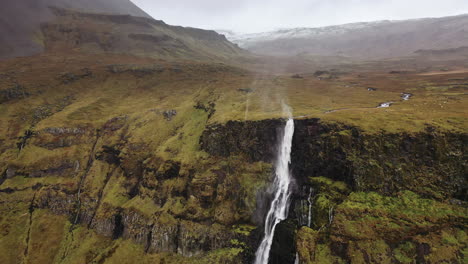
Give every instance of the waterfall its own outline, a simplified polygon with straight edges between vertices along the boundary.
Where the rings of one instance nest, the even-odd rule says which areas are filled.
[[[295,260],[294,264],[300,264],[299,256],[297,252],[296,253]]]
[[[265,221],[264,237],[256,253],[255,264],[267,264],[269,259],[270,251],[276,227],[278,223],[286,219],[288,215],[290,198],[290,191],[291,177],[289,167],[291,160],[291,154],[292,142],[294,131],[294,119],[289,118],[284,129],[284,134],[280,145],[275,168],[274,191],[274,197],[272,201],[267,215]]]
[[[313,189],[314,188],[310,187],[308,199],[307,198],[308,206],[308,211],[307,226],[310,227],[311,227],[312,213],[312,201],[313,203],[312,199]]]

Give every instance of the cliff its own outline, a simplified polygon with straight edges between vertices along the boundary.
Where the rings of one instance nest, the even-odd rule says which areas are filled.
[[[296,116],[292,158],[292,168],[295,184],[289,219],[279,225],[273,247],[282,250],[271,257],[271,263],[288,263],[295,260],[296,250],[302,263],[323,263],[327,261],[342,263],[414,263],[462,262],[466,239],[466,123],[465,72],[424,73],[348,73],[324,80],[308,74],[298,78],[264,75],[219,63],[179,62],[111,53],[92,53],[69,51],[65,56],[59,52],[11,60],[0,65],[0,143],[0,235],[0,263],[133,263],[250,263],[261,239],[264,217],[270,201],[274,159],[279,135],[285,120],[275,96],[284,95]],[[142,20],[122,16],[98,17],[137,24]],[[413,96],[408,102],[400,97],[409,89]],[[389,108],[377,108],[379,103],[394,101]]]

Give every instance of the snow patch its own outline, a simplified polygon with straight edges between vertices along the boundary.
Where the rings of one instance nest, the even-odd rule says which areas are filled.
[[[402,96],[401,96],[404,101],[408,101],[413,95],[414,94],[408,93],[402,93]]]
[[[381,103],[377,108],[387,108],[391,106],[394,102],[383,102],[385,103]]]

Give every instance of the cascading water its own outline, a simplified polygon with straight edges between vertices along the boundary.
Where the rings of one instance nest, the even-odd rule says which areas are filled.
[[[307,226],[310,227],[311,227],[312,215],[312,201],[313,189],[314,188],[310,187],[308,199],[307,198],[308,205],[308,209]]]
[[[291,161],[291,154],[292,142],[294,131],[294,120],[289,117],[284,130],[284,135],[279,148],[279,151],[276,163],[274,186],[274,197],[271,203],[271,205],[265,220],[265,224],[264,237],[256,253],[255,264],[267,264],[269,259],[270,251],[275,231],[277,224],[286,219],[288,215],[291,191],[290,193],[291,178],[289,166]]]

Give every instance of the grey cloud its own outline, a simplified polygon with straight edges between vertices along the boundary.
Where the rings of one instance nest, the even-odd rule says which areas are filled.
[[[438,17],[468,13],[468,0],[462,0],[359,0],[249,0],[226,1],[214,0],[175,0],[169,1],[131,0],[156,19],[161,19],[170,24],[213,29],[227,29],[247,33],[265,31],[281,28],[296,27],[313,27],[365,21],[392,19],[405,19],[425,17]]]

